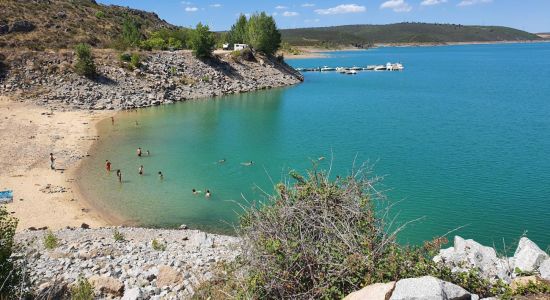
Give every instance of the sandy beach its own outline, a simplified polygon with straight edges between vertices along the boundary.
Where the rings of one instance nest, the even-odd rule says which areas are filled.
[[[94,141],[98,139],[96,134],[95,123],[102,119],[110,116],[114,112],[76,111],[52,111],[48,108],[14,101],[4,96],[0,96],[0,138],[3,142],[0,153],[0,190],[13,189],[14,202],[7,205],[8,212],[19,219],[18,231],[32,227],[38,228],[47,227],[54,230],[70,226],[81,226],[84,222],[92,227],[109,225],[108,221],[99,214],[78,192],[74,172],[82,158],[86,157],[87,153]],[[49,153],[54,153],[56,171],[50,169]]]

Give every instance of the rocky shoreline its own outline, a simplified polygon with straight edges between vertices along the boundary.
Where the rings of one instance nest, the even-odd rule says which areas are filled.
[[[64,299],[70,287],[81,275],[93,284],[98,299],[186,299],[191,297],[197,284],[212,277],[211,268],[219,263],[232,261],[240,253],[238,245],[239,239],[234,237],[210,234],[195,230],[189,230],[184,226],[179,230],[113,227],[92,229],[70,228],[51,233],[57,238],[57,246],[52,249],[45,249],[45,238],[50,232],[43,230],[32,231],[28,230],[16,234],[16,241],[21,247],[20,251],[13,254],[29,272],[30,282],[38,296],[50,296],[43,299]]]
[[[199,284],[213,277],[213,268],[221,263],[234,261],[241,253],[240,238],[206,233],[189,229],[183,224],[179,230],[114,227],[93,229],[77,228],[68,228],[51,233],[57,238],[57,246],[52,249],[45,249],[45,237],[50,233],[44,230],[24,231],[16,234],[16,240],[21,249],[13,255],[29,270],[30,281],[36,295],[54,297],[44,299],[63,299],[72,285],[81,277],[87,278],[99,299],[190,299]],[[434,259],[452,268],[452,272],[478,269],[482,277],[491,281],[504,280],[512,289],[530,282],[550,282],[550,256],[526,237],[521,238],[513,257],[499,257],[493,248],[484,246],[472,240],[466,240],[457,236],[452,247],[442,250]],[[347,296],[346,300],[367,299],[371,300],[454,299],[481,299],[477,295],[457,285],[429,276],[403,279],[396,282],[380,283],[368,286]]]
[[[94,54],[97,67],[100,75],[93,80],[75,74],[72,69],[74,54],[70,51],[40,52],[18,52],[16,56],[5,58],[9,67],[5,78],[0,84],[0,94],[9,95],[13,98],[28,101],[55,109],[113,110],[138,108],[171,103],[178,101],[219,96],[293,85],[303,81],[302,75],[284,62],[274,57],[269,57],[256,53],[250,57],[235,57],[228,53],[219,54],[210,59],[200,60],[194,57],[190,51],[161,51],[140,53],[141,61],[139,68],[133,69],[119,59],[119,53],[111,50],[95,50]]]

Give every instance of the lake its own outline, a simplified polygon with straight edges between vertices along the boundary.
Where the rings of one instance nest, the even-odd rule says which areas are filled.
[[[497,247],[517,241],[524,232],[543,249],[550,243],[550,43],[471,45],[436,47],[390,47],[361,51],[329,53],[327,58],[288,60],[294,67],[343,66],[362,66],[400,61],[406,68],[401,72],[362,72],[354,76],[332,73],[305,73],[305,83],[296,86],[118,113],[114,127],[108,119],[99,124],[101,138],[80,170],[80,183],[83,193],[95,201],[96,206],[129,222],[145,226],[178,226],[182,224],[212,232],[231,233],[240,211],[239,205],[264,199],[263,192],[271,193],[275,183],[286,179],[290,169],[302,171],[311,166],[311,161],[324,156],[321,167],[328,168],[332,156],[332,175],[347,175],[354,162],[370,161],[376,174],[385,176],[383,188],[388,190],[389,201],[398,202],[393,211],[400,223],[424,216],[399,235],[402,242],[418,243],[462,226],[455,234]],[[106,159],[123,172],[124,184],[117,183],[115,174],[105,174],[104,165]],[[212,191],[212,198],[192,194],[192,189]],[[138,147],[151,151],[151,156],[139,157],[135,154]],[[138,175],[139,165],[144,165],[145,175]],[[163,171],[164,181],[158,178],[157,171]],[[240,163],[254,161],[251,167]]]

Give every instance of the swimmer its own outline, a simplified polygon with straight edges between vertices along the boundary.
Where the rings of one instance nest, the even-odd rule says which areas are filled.
[[[142,156],[142,149],[139,147],[138,146],[137,152],[137,156],[140,157]]]
[[[118,169],[116,173],[117,176],[120,183],[122,182],[122,174],[120,169]]]
[[[109,173],[111,170],[111,162],[108,160],[106,160],[106,169]]]
[[[160,180],[163,180],[164,178],[164,177],[161,171],[159,171],[158,174]]]
[[[250,166],[254,164],[254,162],[252,161],[249,162],[241,163],[241,165],[246,166]]]
[[[321,161],[325,159],[325,158],[326,157],[322,156],[318,158],[318,161]]]
[[[210,198],[211,194],[211,193],[207,188],[205,196],[206,198]]]
[[[144,169],[143,165],[141,165],[138,170],[139,175],[143,175],[143,171]]]
[[[224,159],[219,160],[218,163],[221,164],[225,163],[226,161],[225,157]]]
[[[146,152],[147,157],[148,156],[150,156],[150,152],[148,149]]]

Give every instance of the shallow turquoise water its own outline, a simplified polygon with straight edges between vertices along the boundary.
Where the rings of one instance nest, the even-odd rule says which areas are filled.
[[[239,210],[235,202],[245,203],[243,195],[250,201],[263,199],[260,188],[270,192],[272,183],[284,179],[290,168],[302,170],[310,165],[309,158],[334,155],[334,174],[346,175],[354,160],[376,162],[375,174],[387,175],[384,182],[392,201],[402,200],[394,210],[401,222],[425,216],[401,234],[401,241],[415,243],[447,232],[459,226],[468,225],[455,233],[488,244],[502,245],[502,239],[509,243],[517,239],[524,231],[544,249],[550,242],[550,43],[404,48],[383,48],[365,51],[332,53],[330,58],[289,61],[294,66],[342,66],[380,64],[399,61],[407,67],[404,72],[365,72],[352,76],[330,73],[306,73],[304,83],[293,87],[145,109],[119,114],[113,127],[109,119],[100,124],[102,139],[83,166],[82,187],[85,193],[97,196],[98,205],[129,220],[148,226],[174,226],[184,223],[193,227],[218,232],[229,232]],[[105,159],[110,159],[114,169],[122,169],[125,182],[119,185],[114,174],[107,175],[103,167]],[[193,188],[213,191],[213,197],[209,199],[191,194]],[[151,156],[139,158],[134,154],[138,146],[151,151]],[[143,163],[146,176],[138,176],[137,169]],[[239,163],[251,160],[257,164],[248,168]],[[161,169],[166,178],[161,182],[155,174]],[[228,159],[222,166],[215,163],[222,158]]]

